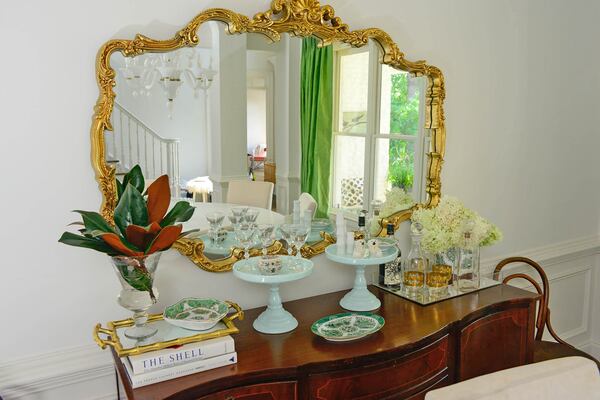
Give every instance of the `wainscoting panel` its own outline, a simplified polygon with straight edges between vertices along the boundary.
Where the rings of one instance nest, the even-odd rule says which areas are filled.
[[[508,255],[505,257],[520,255],[529,257],[539,262],[545,270],[549,278],[551,286],[551,298],[552,322],[559,335],[576,346],[598,357],[600,356],[600,321],[593,318],[600,318],[600,238],[594,237],[559,244]],[[5,400],[63,400],[67,399],[88,400],[111,400],[117,398],[117,392],[114,371],[109,351],[103,351],[91,344],[0,364],[0,395]],[[492,260],[482,260],[482,269],[485,274],[490,274],[500,258]],[[509,271],[528,270],[522,266],[515,266]],[[532,290],[532,286],[522,283],[515,285]],[[320,255],[313,260],[318,264]]]

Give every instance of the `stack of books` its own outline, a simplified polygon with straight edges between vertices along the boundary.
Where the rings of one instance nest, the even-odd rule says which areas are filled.
[[[213,339],[165,349],[122,358],[131,386],[136,388],[212,369],[237,363],[237,354],[235,350],[234,341],[231,335]]]

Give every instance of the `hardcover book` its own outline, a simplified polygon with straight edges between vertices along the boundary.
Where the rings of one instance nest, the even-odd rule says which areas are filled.
[[[175,366],[168,368],[164,368],[142,374],[134,375],[130,362],[126,357],[122,359],[127,372],[128,378],[133,388],[137,388],[172,379],[220,367],[231,365],[237,363],[237,353],[235,352],[210,358],[202,359],[192,362]]]
[[[172,348],[165,349],[128,357],[134,375],[142,374],[148,372],[171,367],[234,352],[235,350],[234,339],[230,336],[223,336],[225,337],[216,338]]]

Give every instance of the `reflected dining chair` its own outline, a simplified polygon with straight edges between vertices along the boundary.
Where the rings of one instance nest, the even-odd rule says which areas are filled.
[[[500,273],[503,268],[510,264],[525,264],[536,270],[541,279],[541,285],[529,275],[520,272],[511,274],[504,276],[502,282],[505,284],[514,279],[525,279],[532,285],[541,296],[539,300],[536,322],[536,329],[534,347],[534,362],[539,362],[563,357],[578,356],[587,358],[595,362],[600,370],[600,363],[592,356],[578,349],[561,339],[556,333],[553,328],[550,320],[549,297],[549,282],[546,274],[540,265],[531,259],[523,257],[510,257],[499,262],[494,271],[494,279],[499,280]],[[543,340],[544,328],[547,328],[549,333],[556,342]]]
[[[317,209],[317,205],[318,205],[315,199],[309,193],[303,192],[299,197],[298,199],[300,203],[300,211],[302,216],[306,210],[310,210],[312,218],[314,218]]]
[[[230,181],[227,192],[226,201],[228,203],[263,208],[271,211],[274,186],[272,182],[267,182],[244,180],[237,180],[235,181]]]

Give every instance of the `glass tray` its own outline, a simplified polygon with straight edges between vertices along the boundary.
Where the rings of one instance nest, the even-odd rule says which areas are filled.
[[[225,317],[213,328],[203,331],[190,330],[172,325],[163,320],[163,314],[154,314],[149,316],[147,323],[153,325],[158,328],[158,332],[150,338],[140,341],[126,337],[123,333],[125,329],[134,325],[133,318],[109,322],[106,329],[99,323],[95,326],[93,334],[95,342],[103,349],[111,345],[119,357],[135,355],[171,347],[239,333],[239,329],[232,323],[236,318],[243,319],[244,314],[240,307],[235,303],[227,301],[230,307],[235,309],[235,313]],[[105,334],[105,339],[99,336]]]
[[[410,297],[405,293],[403,288],[397,289],[393,289],[373,282],[373,285],[411,301],[422,305],[426,305],[435,303],[457,297],[501,284],[501,282],[488,278],[481,278],[479,288],[468,292],[461,292],[454,285],[450,285],[448,289],[448,293],[443,296],[430,297],[427,293],[420,295],[416,298]]]

